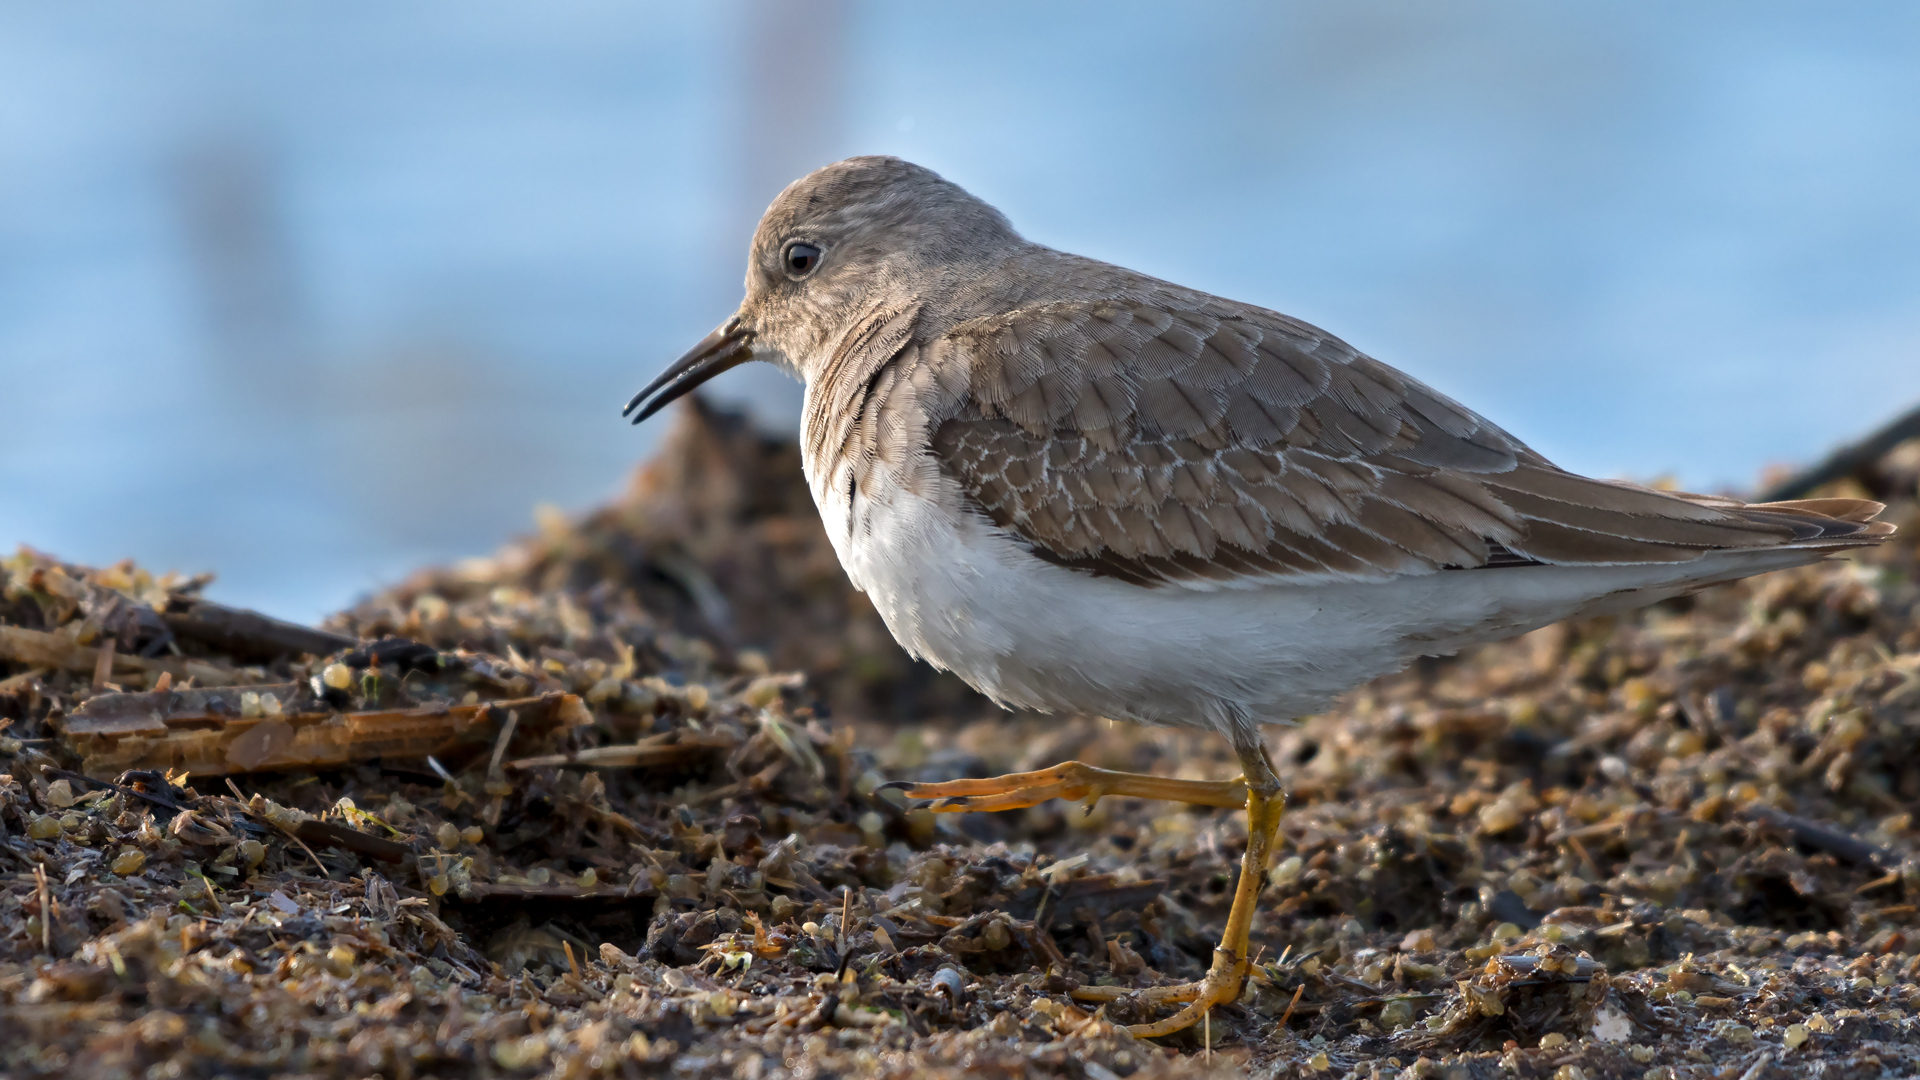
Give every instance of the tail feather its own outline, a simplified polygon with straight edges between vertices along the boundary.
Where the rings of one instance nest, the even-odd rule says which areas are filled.
[[[1892,523],[1874,520],[1886,508],[1884,504],[1870,500],[1837,498],[1798,500],[1750,504],[1722,496],[1702,496],[1685,493],[1673,493],[1682,499],[1720,509],[1754,523],[1790,529],[1791,539],[1783,538],[1782,546],[1848,548],[1877,544],[1897,531]]]
[[[1511,541],[1491,545],[1486,567],[1550,565],[1686,564],[1715,552],[1787,555],[1787,565],[1816,561],[1835,552],[1878,544],[1896,533],[1893,523],[1875,520],[1886,506],[1869,500],[1834,498],[1749,504],[1727,496],[1662,491],[1588,480],[1568,473],[1546,477],[1562,485],[1541,498],[1517,489],[1501,493],[1520,513],[1525,532]],[[1535,477],[1528,482],[1545,490],[1547,482]],[[1601,505],[1606,499],[1626,506]]]
[[[1755,504],[1751,504],[1757,507],[1765,507],[1800,511],[1862,524],[1869,523],[1886,509],[1886,504],[1870,500],[1839,498],[1792,500]]]

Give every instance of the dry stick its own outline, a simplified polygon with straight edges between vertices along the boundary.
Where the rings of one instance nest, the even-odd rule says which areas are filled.
[[[1889,851],[1816,821],[1784,812],[1770,806],[1754,805],[1745,810],[1746,815],[1788,832],[1796,842],[1812,847],[1846,861],[1890,871],[1897,867],[1898,861]]]
[[[490,779],[503,777],[502,766],[505,751],[518,722],[518,710],[509,710],[506,721],[497,737],[488,771]],[[486,712],[492,712],[491,708],[486,708]]]
[[[1854,890],[1856,895],[1899,882],[1901,878],[1899,873],[1894,872],[1860,886]]]
[[[290,834],[285,834],[306,853],[327,880],[332,881],[330,872],[307,844],[299,838]]]
[[[358,638],[284,621],[249,610],[229,607],[205,599],[176,597],[171,599],[160,614],[163,621],[178,635],[208,644],[235,655],[265,659],[288,654],[326,655],[363,644]]]
[[[117,646],[117,638],[107,637],[97,653],[93,670],[91,685],[93,690],[98,691],[105,690],[110,682]]]
[[[50,668],[43,667],[31,667],[26,671],[0,681],[0,693],[9,693],[47,675]]]
[[[217,916],[224,917],[223,909],[217,897],[214,882],[203,872],[195,875],[200,882],[207,898]],[[182,927],[183,937],[185,932],[185,927]]]
[[[35,871],[42,926],[41,933],[41,941],[44,952],[51,956],[51,927],[53,918],[51,893],[44,864],[35,864]]]
[[[1876,462],[1903,442],[1920,436],[1920,408],[1915,408],[1885,425],[1858,442],[1840,448],[1823,461],[1773,486],[1758,496],[1757,501],[1764,502],[1800,499],[1825,483],[1845,478]]]
[[[331,880],[331,874],[308,845],[297,836],[284,830],[277,830],[300,847],[321,871],[326,879]],[[250,806],[249,802],[243,795],[229,776],[225,781],[236,798],[243,806]]]
[[[502,726],[494,748],[488,771],[488,782],[490,787],[495,781],[504,781],[503,761],[506,749],[519,720],[518,710],[508,710],[506,722]],[[497,827],[503,804],[503,795],[494,794],[484,817],[490,827]],[[485,712],[492,713],[489,707]]]
[[[1281,1030],[1285,1029],[1304,991],[1305,985],[1303,981],[1296,989],[1291,998],[1289,1004],[1283,1014],[1278,1025]]]
[[[1577,835],[1569,834],[1566,838],[1567,843],[1575,852],[1585,867],[1595,876],[1595,881],[1600,879],[1600,871],[1596,863]]]
[[[852,890],[851,886],[843,886],[842,917],[839,930],[840,969],[836,974],[836,980],[843,981],[850,964],[849,943],[849,923],[851,916],[851,906]]]
[[[1028,929],[1020,932],[1023,944],[1030,949],[1037,949],[1045,955],[1050,967],[1055,968],[1063,975],[1069,968],[1067,961],[1048,931],[1037,923],[1027,923]],[[1015,929],[1020,930],[1017,923]]]
[[[61,634],[12,626],[0,626],[0,658],[32,666],[41,666],[83,673],[93,672],[101,650],[75,643]],[[202,686],[221,686],[233,683],[238,675],[234,671],[207,661],[184,658],[151,660],[134,655],[116,654],[112,661],[113,667],[143,673],[146,678],[155,678],[161,671],[173,671],[178,678],[195,677]]]
[[[559,754],[543,755],[504,762],[504,768],[517,770],[541,767],[566,766],[634,767],[671,763],[719,748],[731,748],[735,742],[730,739],[703,737],[682,737],[680,732],[672,732],[628,745],[600,747]]]

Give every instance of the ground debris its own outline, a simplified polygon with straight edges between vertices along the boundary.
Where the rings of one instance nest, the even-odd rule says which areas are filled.
[[[697,406],[620,504],[574,522],[556,517],[496,558],[418,575],[303,636],[224,614],[212,621],[254,634],[240,643],[168,618],[198,604],[204,580],[154,576],[129,564],[92,571],[26,551],[0,568],[0,1066],[6,1076],[984,1076],[1725,1080],[1902,1075],[1920,1070],[1920,832],[1920,581],[1913,474],[1897,453],[1872,472],[1906,538],[1878,552],[1702,593],[1628,618],[1558,627],[1372,683],[1327,714],[1269,735],[1292,802],[1255,928],[1256,971],[1240,1001],[1159,1045],[1132,1040],[1121,1025],[1159,1015],[1134,992],[1198,977],[1211,959],[1245,834],[1239,814],[1119,799],[994,815],[934,815],[898,803],[882,783],[1031,769],[1066,760],[1210,780],[1234,775],[1224,744],[1086,718],[1007,717],[904,659],[835,568],[791,451]]]
[[[82,770],[92,776],[113,776],[129,769],[175,770],[199,776],[301,768],[328,768],[387,758],[448,757],[489,746],[504,716],[515,716],[523,735],[544,734],[591,722],[578,696],[558,692],[538,697],[469,704],[427,703],[403,708],[334,712],[299,685],[264,685],[245,692],[179,691],[95,696],[57,725],[71,747],[83,755]]]

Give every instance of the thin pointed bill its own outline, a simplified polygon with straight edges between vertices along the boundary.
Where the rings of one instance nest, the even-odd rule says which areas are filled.
[[[687,353],[668,367],[629,401],[621,415],[633,414],[631,422],[637,425],[710,379],[751,359],[753,331],[742,326],[738,315],[717,328]]]

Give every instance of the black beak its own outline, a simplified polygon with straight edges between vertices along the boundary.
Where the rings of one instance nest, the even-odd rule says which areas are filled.
[[[751,359],[752,331],[741,326],[737,315],[712,332],[687,353],[672,364],[628,402],[622,412],[623,416],[638,410],[631,421],[637,425],[708,380]]]

